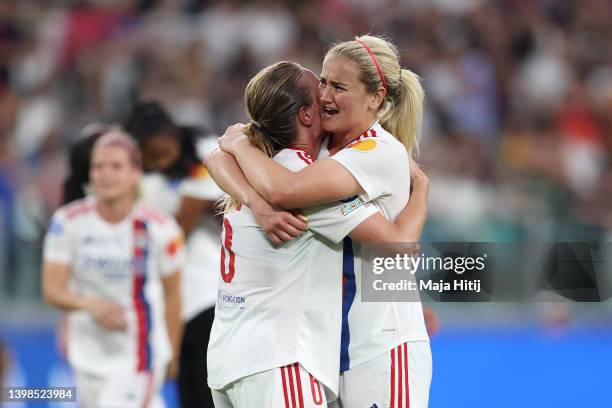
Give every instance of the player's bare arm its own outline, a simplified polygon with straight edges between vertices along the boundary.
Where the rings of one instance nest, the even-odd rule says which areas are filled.
[[[99,324],[108,329],[117,331],[126,330],[127,324],[124,308],[117,303],[98,298],[77,294],[70,291],[67,285],[71,271],[70,265],[52,262],[44,262],[42,270],[43,274],[42,285],[43,297],[46,302],[64,311],[83,310],[88,311]]]
[[[287,212],[276,209],[257,193],[250,185],[235,159],[232,155],[220,150],[214,150],[206,159],[206,165],[213,179],[223,191],[235,198],[241,203],[248,206],[253,212],[258,223],[272,242],[278,244],[288,241],[300,235],[307,229],[307,225],[300,217]]]
[[[172,359],[168,368],[167,377],[171,379],[175,378],[178,374],[178,365],[183,327],[181,319],[180,275],[179,270],[161,279],[164,290],[165,304],[165,314],[166,324],[172,350]]]
[[[300,208],[334,201],[359,194],[363,192],[362,188],[352,174],[341,165],[333,160],[327,159],[319,160],[298,172],[292,172],[277,163],[256,147],[251,144],[247,136],[242,133],[242,124],[237,124],[228,128],[226,132],[219,140],[220,148],[234,156],[251,186],[269,202],[282,208]]]

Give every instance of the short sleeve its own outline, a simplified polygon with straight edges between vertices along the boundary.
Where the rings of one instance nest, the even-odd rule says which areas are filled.
[[[184,234],[174,220],[170,220],[161,226],[159,242],[160,242],[159,255],[159,266],[161,276],[167,276],[184,268],[185,258]]]
[[[46,262],[55,262],[70,265],[72,262],[73,255],[71,245],[71,232],[69,226],[69,221],[63,211],[60,209],[55,212],[51,219],[45,236],[43,248],[43,260]]]
[[[304,214],[308,220],[308,224],[310,229],[319,234],[336,243],[342,241],[355,228],[367,219],[378,212],[377,207],[371,203],[365,203],[360,196],[355,196],[350,198],[333,203],[310,207],[303,210]]]
[[[392,175],[402,171],[401,163],[408,160],[407,154],[401,145],[397,145],[381,138],[367,138],[356,143],[342,150],[329,158],[339,163],[349,171],[361,186],[365,193],[365,201],[372,201],[382,196],[392,194],[395,179]]]

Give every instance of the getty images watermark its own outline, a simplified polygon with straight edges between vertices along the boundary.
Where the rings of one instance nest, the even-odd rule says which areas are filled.
[[[612,262],[612,243],[567,243],[455,243],[405,244],[364,244],[361,248],[361,299],[365,302],[400,302],[423,301],[452,302],[532,301],[558,301],[563,299],[585,302],[598,302],[612,298]]]
[[[386,272],[395,271],[407,272],[411,277],[418,271],[453,271],[458,275],[462,275],[467,272],[484,270],[487,253],[477,257],[429,257],[416,253],[410,254],[404,253],[391,256],[377,256],[372,259],[372,272],[376,275],[381,275]],[[381,278],[373,281],[373,289],[379,291],[402,291],[407,290],[411,291],[420,290],[436,291],[440,292],[449,291],[472,291],[476,293],[481,293],[481,279],[468,280],[458,279],[448,282],[442,279],[437,280],[431,279],[416,280],[410,279],[402,279],[398,282],[386,282]]]

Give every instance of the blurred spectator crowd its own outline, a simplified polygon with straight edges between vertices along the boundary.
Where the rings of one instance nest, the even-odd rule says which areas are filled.
[[[593,240],[612,241],[612,77],[612,2],[605,0],[256,0],[252,1],[172,0],[0,0],[0,293],[14,297],[37,297],[41,242],[49,215],[60,204],[61,184],[67,172],[67,151],[85,125],[96,121],[121,122],[139,97],[162,101],[179,123],[200,126],[218,133],[236,121],[246,120],[241,98],[248,79],[263,66],[282,59],[296,61],[318,73],[328,44],[369,32],[388,35],[401,49],[403,64],[421,75],[427,96],[427,112],[422,136],[420,161],[431,179],[430,216],[424,239],[435,240],[513,241]]]

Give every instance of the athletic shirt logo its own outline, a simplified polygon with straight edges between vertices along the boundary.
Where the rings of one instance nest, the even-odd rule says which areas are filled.
[[[354,149],[364,152],[370,151],[376,148],[377,142],[372,139],[377,137],[377,133],[374,129],[370,129],[365,132],[357,138],[346,147]]]

